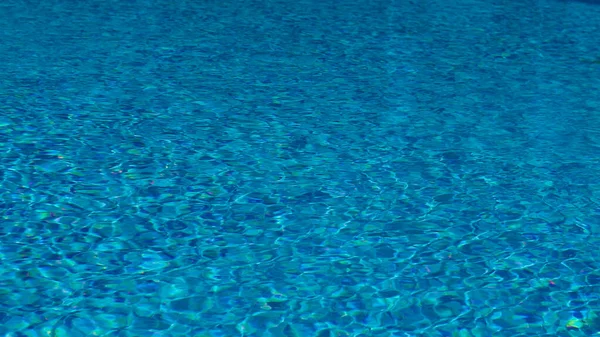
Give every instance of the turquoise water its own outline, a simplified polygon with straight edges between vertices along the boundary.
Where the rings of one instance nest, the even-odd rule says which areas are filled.
[[[221,337],[246,336],[276,337],[523,336],[590,336],[600,333],[600,8],[594,1],[506,1],[500,0],[426,1],[209,1],[28,1],[6,0],[0,6],[0,336]]]

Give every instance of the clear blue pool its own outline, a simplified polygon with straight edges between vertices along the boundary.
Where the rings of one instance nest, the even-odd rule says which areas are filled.
[[[600,332],[600,4],[593,1],[424,0],[216,1],[53,0],[41,1],[7,0],[0,4],[0,337],[395,337],[592,336]]]

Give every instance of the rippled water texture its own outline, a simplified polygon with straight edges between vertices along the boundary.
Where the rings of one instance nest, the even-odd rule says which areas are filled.
[[[381,0],[217,1],[28,1],[6,0],[0,4],[0,334],[5,337],[168,337],[344,337],[393,337],[592,336],[600,331],[600,7],[589,1],[385,1]]]

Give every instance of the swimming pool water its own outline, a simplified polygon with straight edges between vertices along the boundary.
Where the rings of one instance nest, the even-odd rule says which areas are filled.
[[[254,336],[274,337],[523,336],[591,336],[600,332],[600,7],[592,1],[525,0],[403,1],[396,0],[138,1],[32,1],[10,0],[0,3],[0,337],[166,336],[209,337]]]

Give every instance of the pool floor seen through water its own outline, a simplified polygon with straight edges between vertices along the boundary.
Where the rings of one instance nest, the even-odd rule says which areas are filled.
[[[600,333],[600,7],[592,1],[529,0],[401,1],[397,0],[247,1],[127,1],[7,0],[0,7],[0,337],[233,337],[393,337],[590,336]]]

